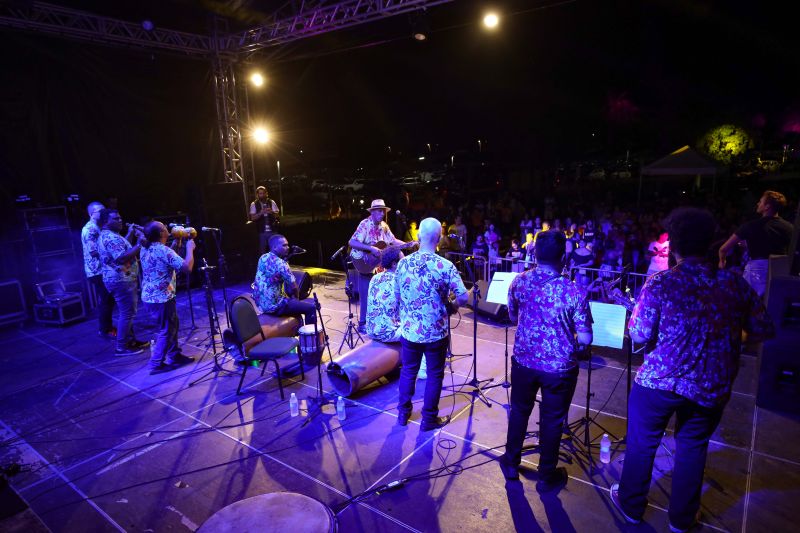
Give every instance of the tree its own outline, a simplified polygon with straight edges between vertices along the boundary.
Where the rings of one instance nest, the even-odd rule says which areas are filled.
[[[714,128],[707,132],[699,141],[697,145],[698,149],[711,157],[715,160],[725,164],[730,164],[735,157],[742,155],[746,151],[754,147],[754,142],[745,129],[734,125],[726,124]]]

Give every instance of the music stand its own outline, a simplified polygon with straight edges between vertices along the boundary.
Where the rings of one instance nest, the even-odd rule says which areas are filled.
[[[500,304],[508,307],[508,295],[510,286],[514,279],[519,273],[515,272],[495,272],[488,288],[486,297],[486,301],[490,303]],[[486,390],[496,387],[501,386],[505,389],[511,388],[511,384],[509,380],[509,368],[508,333],[510,322],[510,316],[504,320],[505,338],[505,350],[504,354],[505,364],[504,381],[501,383],[496,383],[485,387]]]
[[[592,362],[591,353],[591,346],[597,346],[621,349],[625,346],[625,334],[627,310],[624,306],[593,301],[589,301],[593,322],[593,339],[591,345],[587,348],[589,355],[587,362],[587,384],[584,416],[579,419],[568,424],[570,439],[583,447],[582,451],[592,466],[596,465],[591,453],[591,448],[598,437],[590,438],[590,429],[593,424],[616,441],[620,440],[616,435],[590,416],[590,400],[595,395],[591,391]],[[583,432],[582,439],[577,433],[579,427]]]

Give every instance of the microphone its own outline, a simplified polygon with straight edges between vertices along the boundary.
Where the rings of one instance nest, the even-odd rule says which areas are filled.
[[[203,226],[202,228],[201,226],[201,231],[206,232],[214,232],[218,233],[222,231],[218,228],[211,227],[207,227]]]
[[[334,253],[330,260],[333,261],[338,257],[346,250],[347,246],[348,245],[343,245]]]
[[[296,245],[292,245],[291,247],[290,245],[290,254],[295,255],[297,255],[302,254],[307,252],[308,251]]]

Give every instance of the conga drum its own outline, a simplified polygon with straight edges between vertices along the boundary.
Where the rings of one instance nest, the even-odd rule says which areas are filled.
[[[198,529],[198,533],[234,533],[264,531],[275,533],[335,533],[337,530],[335,517],[330,509],[323,503],[311,497],[291,492],[279,492],[259,495],[241,500],[222,508],[206,520],[204,524]]]

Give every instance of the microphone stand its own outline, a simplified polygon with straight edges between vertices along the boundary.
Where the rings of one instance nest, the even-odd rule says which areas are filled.
[[[333,362],[329,339],[321,313],[321,305],[315,292],[313,292],[313,297],[318,318],[318,322],[322,328],[324,344],[319,351],[319,360],[317,364],[318,374],[318,382],[315,388],[315,396],[306,399],[316,405],[317,409],[314,415],[325,411],[325,406],[333,404],[333,401],[328,398],[323,389],[322,380],[322,361],[325,349],[327,349],[329,357],[329,364]],[[303,423],[301,427],[306,426],[314,416],[309,415]],[[318,338],[317,322],[315,325],[315,331],[314,340]]]
[[[348,323],[338,350],[336,353],[340,355],[345,343],[351,351],[359,342],[365,343],[359,332],[353,320],[354,316],[352,308],[352,288],[348,291],[349,276],[347,266],[347,258],[345,254],[341,254],[341,261],[343,269],[345,273],[345,291],[348,303]],[[359,298],[367,298],[368,295],[359,294]]]

